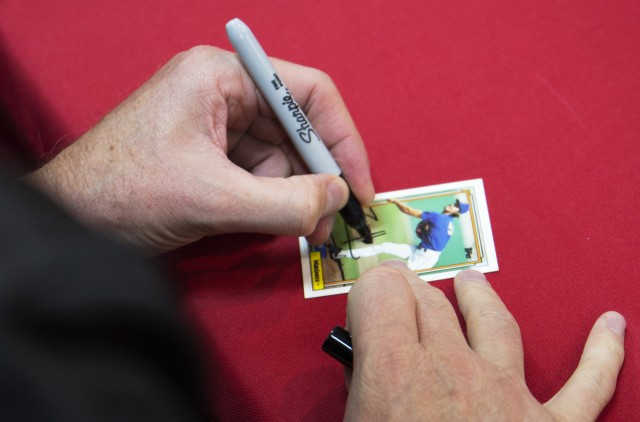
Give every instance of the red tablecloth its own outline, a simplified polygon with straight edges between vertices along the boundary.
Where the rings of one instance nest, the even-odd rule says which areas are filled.
[[[617,310],[627,317],[626,359],[614,398],[600,419],[608,421],[639,420],[638,297],[640,293],[639,234],[640,38],[640,1],[463,1],[346,2],[337,0],[285,2],[142,0],[133,1],[0,0],[1,74],[0,88],[33,152],[42,158],[78,138],[176,53],[199,43],[229,48],[223,24],[238,16],[250,25],[270,55],[327,70],[339,87],[366,142],[377,192],[482,177],[485,184],[500,267],[490,280],[521,325],[525,348],[527,380],[537,399],[548,400],[573,371],[592,323],[604,311]],[[303,300],[297,240],[255,235],[229,235],[205,240],[166,257],[186,291],[185,304],[201,330],[203,351],[209,365],[210,399],[223,419],[288,420],[333,420],[341,417],[346,395],[340,366],[320,351],[320,344],[330,328],[344,321],[346,295]],[[453,299],[451,280],[434,283]]]

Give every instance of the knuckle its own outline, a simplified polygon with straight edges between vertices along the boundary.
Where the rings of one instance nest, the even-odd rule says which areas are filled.
[[[309,81],[313,81],[311,95],[311,97],[317,98],[332,98],[339,92],[331,76],[327,73],[321,70],[314,68],[307,68],[308,75],[305,79]]]
[[[585,368],[585,372],[591,381],[601,386],[604,382],[615,383],[618,374],[624,358],[624,347],[618,342],[605,340],[595,347],[588,351],[586,349],[579,366]]]
[[[604,341],[603,346],[608,353],[606,354],[609,356],[614,356],[617,360],[621,362],[624,358],[625,353],[624,348],[624,344],[616,339],[612,338],[613,337],[609,337]]]
[[[327,73],[326,72],[319,69],[311,68],[314,73],[312,76],[317,80],[319,84],[331,87],[335,86],[335,84],[331,76]]]
[[[470,359],[464,351],[457,353],[452,353],[447,356],[441,356],[442,363],[435,366],[433,375],[434,383],[438,385],[438,394],[449,399],[456,398],[455,402],[477,394],[482,390],[484,382],[484,377],[482,372],[476,364],[474,359]]]
[[[514,316],[505,308],[501,309],[485,308],[470,310],[470,319],[472,319],[479,324],[489,326],[495,331],[510,332],[520,334],[520,328]]]
[[[353,286],[349,295],[349,299],[357,297],[358,306],[361,312],[367,315],[371,314],[375,314],[380,321],[392,320],[393,315],[388,314],[394,312],[393,307],[381,306],[382,300],[380,299],[392,294],[408,303],[416,299],[408,284],[400,272],[396,269],[383,266],[378,266],[368,270],[359,277],[357,282]],[[411,330],[404,326],[389,327],[389,332],[409,334]],[[385,325],[382,321],[381,325]]]
[[[374,385],[382,385],[386,387],[389,392],[402,392],[406,383],[410,381],[420,359],[413,347],[405,346],[403,347],[384,347],[378,348],[376,353],[368,353],[360,355],[364,357],[363,366],[368,370],[362,371],[362,374],[367,374],[372,378],[368,380]]]
[[[583,372],[581,379],[584,396],[583,397],[585,403],[592,403],[599,407],[604,407],[612,397],[616,387],[617,371],[611,371],[610,369],[602,367],[601,368],[593,367],[589,370]]]
[[[286,203],[285,210],[282,215],[282,226],[285,227],[287,232],[293,235],[305,236],[311,234],[314,230],[320,217],[323,208],[318,196],[313,194],[317,189],[309,189],[294,183],[293,188],[289,190],[289,194]]]
[[[591,385],[592,397],[595,401],[599,399],[603,401],[608,402],[613,393],[615,386],[615,374],[613,374],[609,371],[604,369],[592,372],[591,382],[587,382]]]
[[[193,74],[196,70],[201,69],[201,71],[211,72],[216,69],[219,69],[232,60],[232,53],[213,46],[205,45],[199,45],[191,48],[176,55],[171,61],[172,67],[185,74],[189,75]]]
[[[382,285],[394,291],[397,291],[401,289],[407,289],[408,285],[406,281],[399,270],[385,266],[377,266],[366,271],[359,280],[359,284]]]
[[[442,304],[446,308],[451,306],[449,301],[445,294],[442,290],[438,288],[434,288],[431,284],[425,282],[420,284],[414,285],[412,287],[416,294],[422,294],[426,295],[430,298],[432,303]]]
[[[197,61],[205,59],[208,60],[222,54],[226,53],[225,51],[217,47],[206,45],[199,45],[191,48],[182,53],[184,60],[193,60]]]

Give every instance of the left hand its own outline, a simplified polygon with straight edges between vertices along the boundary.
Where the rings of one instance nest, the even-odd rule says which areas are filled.
[[[518,324],[482,274],[472,270],[464,270],[455,277],[454,286],[458,305],[466,323],[466,338],[461,329],[454,309],[441,290],[423,281],[399,261],[389,261],[364,273],[353,286],[348,296],[347,319],[353,342],[353,373],[347,372],[349,391],[345,420],[514,421],[594,421],[613,395],[617,378],[623,362],[625,319],[616,312],[607,312],[597,319],[587,340],[578,368],[553,398],[542,405],[530,392],[525,381],[523,348]]]

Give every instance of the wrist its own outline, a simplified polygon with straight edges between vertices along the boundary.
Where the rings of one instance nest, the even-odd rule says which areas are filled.
[[[96,184],[91,181],[95,172],[90,170],[91,164],[77,157],[79,149],[85,148],[79,140],[61,152],[44,166],[24,177],[23,181],[42,192],[76,218],[82,221],[92,225],[92,219],[98,215],[91,207],[99,202],[92,200],[91,196]]]

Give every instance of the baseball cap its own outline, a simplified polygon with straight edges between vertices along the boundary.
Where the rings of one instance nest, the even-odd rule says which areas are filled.
[[[460,214],[463,214],[469,211],[470,206],[466,203],[461,203],[459,199],[456,199],[456,201],[454,205],[459,209],[460,209]]]

